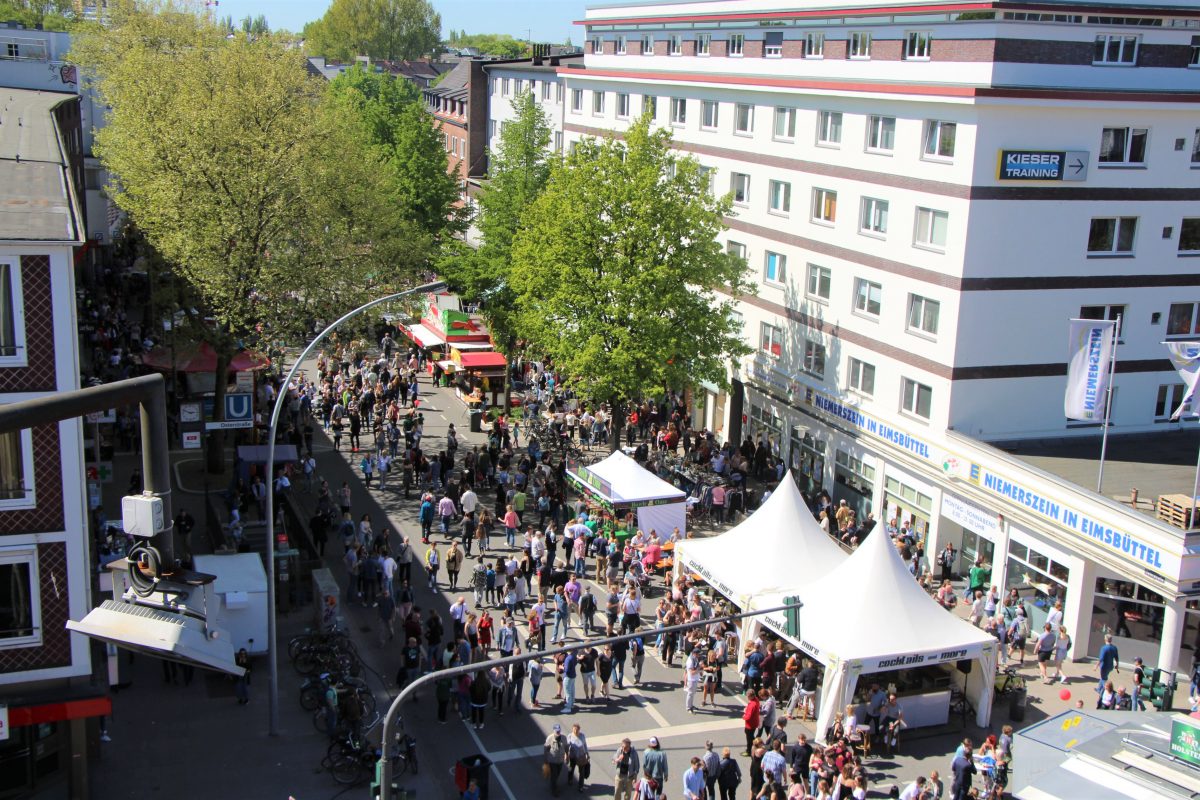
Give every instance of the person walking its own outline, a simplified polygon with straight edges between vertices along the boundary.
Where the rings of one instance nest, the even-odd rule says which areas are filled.
[[[437,577],[441,561],[441,555],[435,542],[431,543],[425,554],[425,564],[428,576],[428,585],[431,591],[437,591]]]
[[[1046,622],[1035,643],[1035,649],[1037,664],[1043,683],[1049,684],[1053,681],[1048,675],[1048,666],[1053,656],[1057,637],[1051,624]]]
[[[1111,673],[1119,673],[1119,652],[1113,641],[1113,634],[1105,634],[1104,640],[1105,644],[1099,650],[1096,666],[1099,673],[1099,680],[1096,691],[1101,693]]]
[[[1062,666],[1067,657],[1072,641],[1065,626],[1059,626],[1055,644],[1054,658],[1055,674],[1052,679],[1065,683],[1066,677],[1062,670]]]
[[[721,757],[716,753],[712,740],[707,740],[705,744],[705,752],[701,758],[705,779],[705,786],[708,800],[716,800],[716,785],[720,770]]]
[[[652,736],[648,742],[648,746],[642,754],[643,771],[657,783],[661,793],[669,778],[669,767],[666,754],[660,748],[658,737]]]
[[[742,781],[742,774],[738,762],[732,757],[730,747],[725,747],[722,751],[717,781],[720,792],[720,800],[735,800],[736,792]]]
[[[564,694],[564,704],[562,708],[562,713],[573,713],[575,704],[576,679],[577,675],[578,658],[574,650],[567,653],[562,663],[562,670]]]
[[[632,746],[630,738],[624,738],[613,756],[612,761],[614,768],[614,793],[613,800],[633,800],[635,783],[640,772],[640,761],[638,753]]]
[[[951,769],[954,776],[951,789],[951,800],[967,800],[970,795],[972,776],[978,772],[973,761],[971,747],[964,747],[961,753],[954,758]]]
[[[445,560],[448,576],[450,591],[458,590],[458,580],[464,558],[463,552],[459,545],[458,541],[452,541],[448,550],[445,556]]]
[[[529,665],[530,697],[531,708],[541,708],[537,698],[544,672],[542,660],[539,656],[530,660]]]
[[[577,788],[581,794],[584,790],[584,783],[590,775],[590,755],[587,742],[586,735],[582,733],[580,723],[573,723],[571,733],[567,735],[568,752],[566,785],[571,785],[576,772],[578,773]]]
[[[743,713],[744,731],[746,742],[746,748],[741,755],[750,757],[755,734],[761,724],[761,718],[760,711],[761,707],[759,694],[751,692],[748,702]],[[761,693],[765,699],[765,691]]]
[[[566,737],[562,733],[561,726],[556,723],[544,743],[544,773],[550,784],[550,789],[553,796],[558,796],[558,781],[567,758],[568,748]]]
[[[386,587],[380,587],[377,601],[377,605],[380,621],[380,643],[381,647],[394,638],[394,622],[396,614],[396,605],[392,593],[388,591]]]
[[[683,800],[706,800],[706,780],[702,759],[694,755],[690,760],[690,766],[683,776],[683,787],[682,796]]]

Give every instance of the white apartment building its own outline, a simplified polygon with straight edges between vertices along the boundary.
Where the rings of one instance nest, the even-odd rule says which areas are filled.
[[[563,81],[557,72],[562,65],[582,62],[582,56],[555,56],[517,61],[507,61],[485,64],[483,68],[488,78],[488,127],[486,135],[486,144],[489,154],[499,148],[500,135],[507,122],[516,116],[512,102],[521,93],[528,90],[545,114],[552,130],[551,146],[557,153],[563,149],[564,90]]]
[[[704,0],[593,7],[586,12],[585,66],[559,70],[566,80],[565,139],[622,131],[648,106],[679,148],[712,169],[714,191],[733,194],[725,245],[746,259],[759,288],[739,300],[746,340],[756,353],[731,367],[731,391],[700,391],[697,422],[734,441],[763,437],[790,464],[805,491],[825,489],[866,513],[909,521],[925,532],[929,557],[950,541],[962,552],[960,572],[979,554],[994,564],[993,582],[1046,604],[1064,598],[1076,657],[1096,652],[1106,631],[1117,630],[1123,657],[1186,670],[1200,634],[1200,564],[1191,550],[1200,534],[1183,532],[985,443],[1097,436],[1099,426],[1067,421],[1063,413],[1068,318],[1122,317],[1112,417],[1114,434],[1181,430],[1168,418],[1183,388],[1160,342],[1200,335],[1200,7],[1180,2],[970,3],[906,0],[880,7],[843,0]],[[1129,631],[1118,618],[1130,597],[1145,602],[1146,629]]]

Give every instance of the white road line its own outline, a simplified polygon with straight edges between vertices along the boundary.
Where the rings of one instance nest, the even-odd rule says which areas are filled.
[[[664,729],[652,728],[637,731],[607,734],[599,736],[589,736],[588,740],[590,748],[607,748],[619,744],[625,737],[636,743],[648,740],[652,735],[662,739],[679,736],[687,736],[715,731],[741,729],[742,721],[735,717],[723,717],[719,719],[682,725],[669,726]],[[529,746],[487,754],[495,763],[543,756],[543,746]]]
[[[670,727],[670,723],[662,713],[657,710],[654,705],[650,703],[647,697],[634,687],[628,687],[627,691],[658,724],[665,728]]]
[[[517,800],[514,794],[496,765],[497,759],[487,751],[472,725],[466,722],[463,723],[476,745],[479,753],[484,755],[492,761],[491,771],[509,800]]]

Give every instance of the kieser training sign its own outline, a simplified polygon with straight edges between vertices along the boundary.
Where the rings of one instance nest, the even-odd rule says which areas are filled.
[[[1006,181],[1086,181],[1090,153],[1083,151],[1051,151],[1001,150],[999,154],[998,180]]]
[[[1068,419],[1088,421],[1095,421],[1104,419],[1105,397],[1110,377],[1109,373],[1113,354],[1115,322],[1106,320],[1087,320],[1071,319],[1069,332],[1067,384],[1064,400],[1065,415]]]

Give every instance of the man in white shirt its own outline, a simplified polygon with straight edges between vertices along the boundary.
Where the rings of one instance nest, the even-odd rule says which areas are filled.
[[[473,520],[478,504],[478,496],[470,487],[460,496],[460,503],[465,516]]]
[[[449,612],[453,621],[454,635],[457,637],[463,635],[465,630],[465,620],[468,613],[467,605],[464,597],[460,596],[450,607]]]
[[[899,800],[920,800],[925,790],[926,778],[923,776],[918,776],[915,781],[908,786],[899,796]]]

